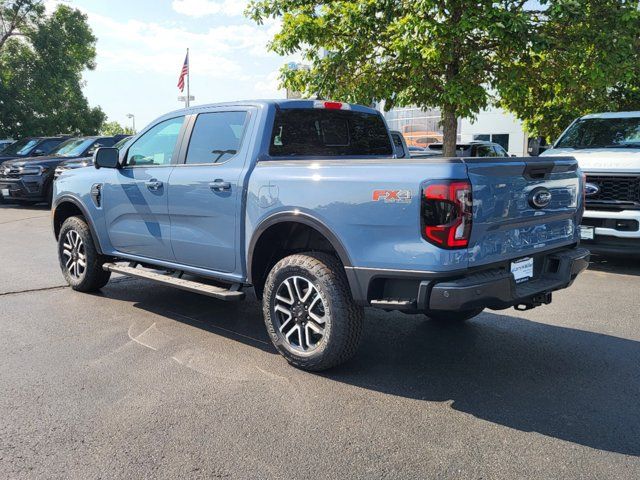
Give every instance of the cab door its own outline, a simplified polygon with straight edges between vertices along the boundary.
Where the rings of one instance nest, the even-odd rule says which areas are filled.
[[[174,261],[170,237],[170,223],[168,211],[168,195],[171,187],[169,181],[176,162],[184,129],[184,116],[178,116],[161,122],[147,130],[129,148],[125,155],[122,168],[112,170],[109,180],[103,185],[102,201],[104,206],[106,226],[112,246],[119,252],[145,258],[167,261]]]
[[[171,190],[169,194],[169,211],[171,226],[171,241],[177,263],[230,274],[235,271],[237,263],[239,226],[245,166],[248,156],[248,141],[245,141],[252,116],[252,108],[229,107],[199,114],[194,121],[183,164],[177,165],[171,177]]]

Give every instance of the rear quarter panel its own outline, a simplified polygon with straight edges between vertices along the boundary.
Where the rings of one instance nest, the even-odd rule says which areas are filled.
[[[253,234],[263,222],[280,213],[290,212],[311,216],[328,228],[340,241],[348,254],[351,265],[357,267],[407,270],[445,271],[467,267],[467,250],[441,250],[422,239],[420,220],[421,183],[433,179],[466,178],[466,169],[464,163],[440,159],[431,161],[387,158],[381,159],[298,160],[267,160],[258,162],[251,175],[248,188],[246,223],[247,236],[245,248],[248,252]],[[409,190],[412,196],[407,203],[374,201],[374,192],[378,190]]]

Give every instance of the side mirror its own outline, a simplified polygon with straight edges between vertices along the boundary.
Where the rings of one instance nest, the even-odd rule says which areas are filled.
[[[94,163],[95,169],[104,168],[119,168],[119,149],[111,147],[101,147],[96,150],[93,156]]]
[[[540,138],[529,138],[528,143],[527,152],[530,156],[535,157],[539,156],[541,152],[540,151],[541,141],[540,143]]]

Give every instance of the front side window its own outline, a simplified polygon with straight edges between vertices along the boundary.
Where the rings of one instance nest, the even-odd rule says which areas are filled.
[[[126,166],[161,166],[170,165],[172,161],[173,155],[184,119],[185,118],[181,116],[161,122],[153,127],[140,137],[130,148],[127,155]]]
[[[208,164],[223,163],[229,160],[238,153],[246,126],[247,112],[215,112],[201,114],[197,117],[190,140],[185,164]]]
[[[277,157],[313,156],[318,157],[363,156],[388,156],[394,153],[387,129],[380,114],[358,112],[343,110],[309,109],[282,109],[277,112],[272,134],[269,155]]]

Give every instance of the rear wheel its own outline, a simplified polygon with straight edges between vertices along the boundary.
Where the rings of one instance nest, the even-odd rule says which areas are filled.
[[[96,250],[90,230],[85,220],[81,217],[73,216],[64,221],[60,231],[58,241],[58,250],[60,266],[64,277],[68,284],[75,290],[83,292],[90,292],[98,290],[108,283],[111,273],[103,270],[104,260]]]
[[[453,311],[449,312],[445,311],[434,311],[426,312],[426,316],[435,321],[441,323],[459,323],[464,322],[473,318],[479,315],[485,309],[479,308],[475,309],[462,311]]]
[[[289,363],[296,367],[310,371],[320,371],[339,365],[352,357],[358,348],[363,326],[364,313],[362,308],[356,305],[352,298],[343,267],[335,257],[324,253],[307,253],[289,256],[278,262],[270,272],[266,281],[263,298],[263,310],[265,323],[273,344]]]

